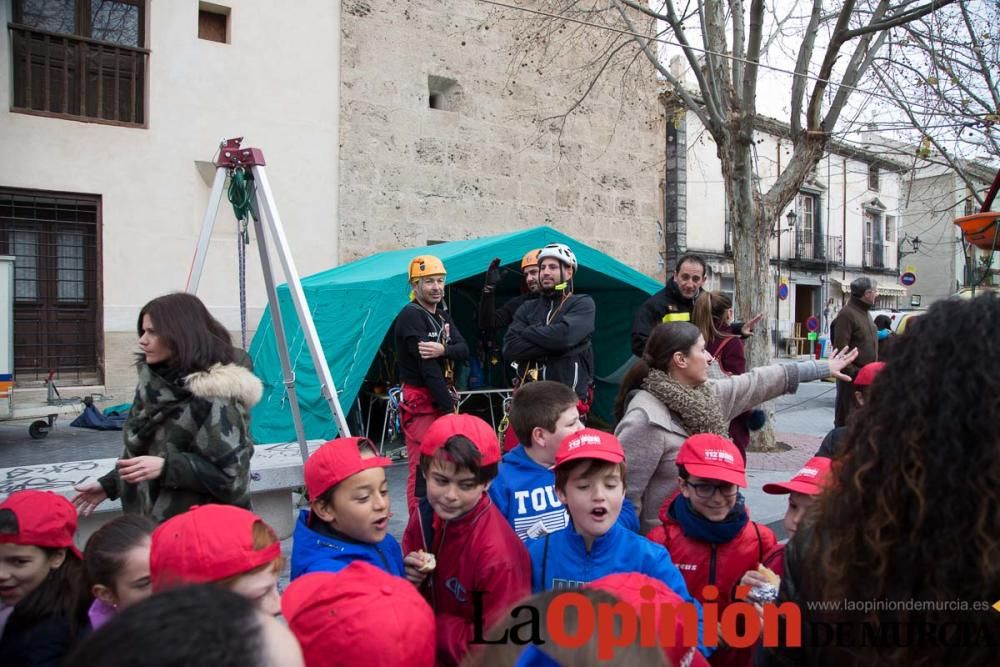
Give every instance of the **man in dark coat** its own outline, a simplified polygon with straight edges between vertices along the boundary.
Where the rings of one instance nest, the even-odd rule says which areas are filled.
[[[705,279],[706,263],[700,256],[693,254],[685,254],[678,260],[673,274],[664,288],[647,299],[637,312],[634,318],[631,337],[632,351],[636,356],[641,357],[647,340],[653,329],[661,323],[681,321],[690,321],[695,299],[699,296]],[[731,333],[741,336],[749,336],[762,315],[758,315],[747,322],[733,322],[730,327]]]
[[[844,368],[843,372],[854,379],[862,367],[878,359],[877,329],[869,313],[878,296],[877,284],[870,278],[861,276],[850,283],[851,296],[848,302],[840,311],[831,325],[832,335],[832,344],[835,349],[843,349],[858,348],[858,354],[853,363]],[[851,410],[857,406],[854,396],[856,389],[852,383],[838,380],[835,410],[835,426],[845,426]]]
[[[554,242],[544,247],[538,255],[541,294],[539,298],[526,301],[517,310],[504,338],[503,357],[520,363],[519,373],[526,377],[533,369],[537,376],[530,379],[557,381],[571,387],[578,394],[582,414],[589,409],[594,365],[591,338],[595,328],[596,307],[591,296],[573,293],[573,276],[577,268],[577,259],[568,247]]]

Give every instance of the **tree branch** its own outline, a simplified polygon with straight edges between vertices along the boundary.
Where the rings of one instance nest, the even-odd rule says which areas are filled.
[[[849,40],[862,35],[883,31],[911,22],[955,2],[957,0],[933,0],[925,5],[894,16],[888,19],[870,23],[857,29],[849,30],[844,34],[844,39]]]

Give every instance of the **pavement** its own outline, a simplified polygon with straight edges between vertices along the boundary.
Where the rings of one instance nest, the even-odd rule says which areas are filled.
[[[744,493],[754,521],[770,526],[781,540],[784,536],[781,522],[787,503],[787,496],[774,496],[763,493],[761,488],[764,483],[788,480],[815,452],[828,430],[832,428],[835,397],[835,384],[823,382],[801,384],[797,394],[784,396],[774,401],[777,440],[788,445],[787,450],[771,453],[749,453],[747,472],[749,487]],[[0,422],[0,495],[4,495],[24,480],[23,473],[17,473],[17,467],[35,465],[117,457],[122,451],[121,431],[104,432],[68,427],[74,416],[61,416],[46,438],[34,441],[28,434],[29,420]],[[404,461],[394,465],[387,470],[393,514],[390,520],[390,532],[400,540],[407,521],[405,501],[406,465]],[[284,540],[283,550],[289,551],[291,540]]]

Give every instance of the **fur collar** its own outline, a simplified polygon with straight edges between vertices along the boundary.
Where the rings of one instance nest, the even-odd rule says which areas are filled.
[[[261,400],[263,389],[261,381],[254,375],[243,367],[233,364],[215,364],[207,370],[193,373],[185,377],[185,387],[193,394],[201,398],[208,399],[218,398],[239,400],[248,410]]]

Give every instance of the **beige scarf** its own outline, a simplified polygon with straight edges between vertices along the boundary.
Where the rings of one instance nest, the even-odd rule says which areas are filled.
[[[667,373],[657,369],[651,369],[648,375],[642,382],[642,388],[652,394],[670,410],[678,415],[682,424],[689,435],[704,433],[714,433],[729,438],[728,426],[723,418],[718,401],[708,382],[696,387],[691,387],[681,384]]]

